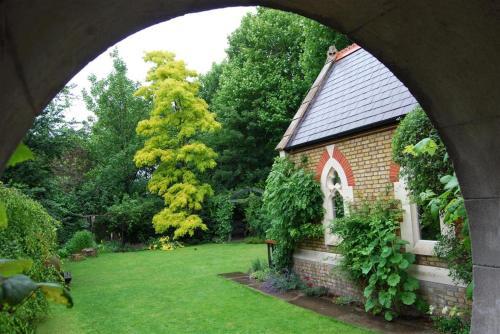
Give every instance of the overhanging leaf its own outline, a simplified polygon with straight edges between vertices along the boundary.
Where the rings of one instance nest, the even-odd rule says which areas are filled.
[[[72,298],[67,289],[58,284],[52,283],[38,283],[37,285],[44,294],[48,300],[50,300],[56,303],[65,305],[69,308],[73,307],[73,302]]]
[[[6,207],[4,203],[2,202],[0,202],[0,230],[5,229],[8,225],[8,220]]]
[[[428,137],[423,139],[414,146],[414,151],[415,151],[417,155],[424,153],[428,154],[432,156],[434,155],[437,150],[437,146],[436,142],[432,139]]]
[[[32,152],[25,144],[21,143],[20,143],[8,161],[7,164],[8,168],[25,161],[33,159],[34,157],[33,153]]]
[[[451,189],[458,188],[459,187],[458,180],[455,174],[445,183],[444,188],[445,190],[449,190]]]
[[[19,259],[15,260],[11,259],[0,259],[0,274],[5,277],[8,277],[22,273],[30,269],[31,268],[33,263],[32,260],[26,259]]]
[[[5,280],[2,285],[4,296],[2,301],[12,306],[14,306],[20,303],[29,296],[37,287],[35,283],[28,277],[24,275],[15,275]]]

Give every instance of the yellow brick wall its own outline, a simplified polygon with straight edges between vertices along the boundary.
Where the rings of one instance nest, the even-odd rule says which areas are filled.
[[[389,177],[389,172],[392,159],[392,155],[391,142],[395,127],[394,126],[376,131],[365,133],[361,135],[339,139],[316,146],[289,152],[289,156],[295,163],[300,164],[305,155],[307,158],[306,168],[315,173],[321,156],[324,151],[326,146],[333,144],[340,150],[348,161],[352,169],[355,181],[354,192],[354,201],[372,200],[385,194],[387,187],[390,187],[389,195],[393,197],[393,189]]]

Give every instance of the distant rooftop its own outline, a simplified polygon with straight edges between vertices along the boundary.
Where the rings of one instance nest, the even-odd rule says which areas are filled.
[[[417,101],[403,84],[394,76],[390,70],[369,53],[355,44],[336,53],[335,57],[327,63],[316,81],[277,148],[282,149],[289,149],[339,137],[393,122],[399,117],[408,113],[417,106]]]

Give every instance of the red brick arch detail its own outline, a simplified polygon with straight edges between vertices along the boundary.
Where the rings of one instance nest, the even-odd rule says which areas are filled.
[[[353,172],[351,167],[348,161],[339,149],[336,146],[334,149],[332,158],[338,161],[342,167],[346,175],[347,179],[348,186],[355,186],[355,180]],[[326,149],[325,149],[322,154],[318,163],[316,170],[316,180],[320,180],[324,167],[327,162],[330,158],[330,156]]]
[[[330,158],[330,156],[326,149],[325,149],[322,154],[316,168],[316,179],[319,181],[321,178],[322,172],[325,165]]]
[[[355,181],[353,172],[351,167],[348,161],[342,153],[337,147],[334,147],[333,155],[332,157],[339,162],[342,167],[347,178],[348,186],[353,186],[355,185]]]
[[[391,161],[389,172],[389,178],[392,183],[400,181],[399,180],[400,165],[396,163],[392,162]]]

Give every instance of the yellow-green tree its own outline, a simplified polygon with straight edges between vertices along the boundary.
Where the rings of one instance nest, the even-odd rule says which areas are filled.
[[[196,212],[201,209],[204,199],[213,193],[211,186],[198,180],[197,175],[216,166],[216,152],[199,140],[200,134],[218,130],[221,126],[215,119],[215,115],[209,111],[206,102],[198,96],[199,85],[196,72],[188,69],[183,61],[176,60],[173,53],[162,51],[154,51],[146,54],[144,60],[154,65],[147,75],[147,84],[141,87],[136,94],[152,101],[152,110],[149,118],[138,123],[137,133],[146,138],[144,147],[136,152],[134,160],[138,167],[151,166],[154,170],[148,185],[150,192],[158,194],[164,198],[165,208],[154,216],[153,223],[157,234],[174,229],[174,238],[193,234],[196,229],[206,230],[206,226]]]

